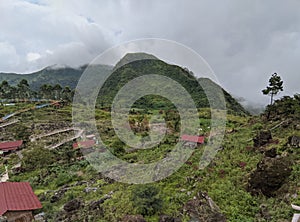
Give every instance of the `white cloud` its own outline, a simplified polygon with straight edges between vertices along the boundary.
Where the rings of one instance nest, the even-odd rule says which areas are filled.
[[[35,53],[31,52],[27,54],[27,60],[28,62],[32,62],[38,60],[38,59],[42,57],[41,56],[39,53]]]
[[[14,66],[19,64],[19,57],[16,50],[14,46],[7,42],[0,42],[0,67],[9,67],[12,69]]]
[[[162,1],[156,0],[147,1],[135,0],[98,1],[90,0],[80,1],[62,0],[12,0],[8,1],[0,0],[0,41],[5,43],[6,47],[0,55],[6,54],[4,58],[0,63],[0,71],[18,71],[25,72],[54,64],[79,65],[90,62],[94,57],[109,47],[124,41],[146,37],[156,37],[174,40],[189,46],[205,58],[215,71],[220,81],[224,87],[235,94],[249,99],[267,102],[268,98],[261,95],[261,89],[268,83],[268,79],[273,72],[278,72],[285,82],[285,87],[291,94],[299,91],[300,76],[297,72],[300,68],[299,60],[300,56],[300,15],[299,10],[300,4],[299,0],[282,1],[278,0],[254,1],[247,0],[243,1],[231,0],[218,1],[214,0],[187,1],[171,0]],[[31,52],[37,52],[42,56],[31,63],[27,59],[27,54]]]
[[[96,56],[108,47],[107,34],[99,25],[92,23],[85,17],[77,13],[69,11],[60,12],[56,8],[51,6],[45,1],[26,1],[16,0],[6,1],[0,0],[0,42],[6,42],[9,40],[10,44],[16,49],[17,54],[14,56],[7,56],[5,64],[3,61],[0,67],[0,71],[28,72],[51,65],[54,63],[66,63],[66,65],[79,65],[90,62]],[[9,64],[14,63],[14,65]]]

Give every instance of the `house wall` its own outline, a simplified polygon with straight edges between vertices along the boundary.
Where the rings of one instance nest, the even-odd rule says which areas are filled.
[[[8,222],[31,222],[35,219],[34,218],[32,214],[32,211],[9,211],[4,214],[5,218],[6,217]]]

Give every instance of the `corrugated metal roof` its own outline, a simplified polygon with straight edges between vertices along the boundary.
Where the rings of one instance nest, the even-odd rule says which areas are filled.
[[[79,148],[90,148],[94,146],[95,145],[95,141],[93,140],[87,140],[85,141],[81,141],[73,144],[73,147],[74,149]]]
[[[205,140],[204,136],[196,136],[186,135],[182,135],[181,140],[185,141],[198,143],[203,144],[204,142],[204,138]]]
[[[23,143],[23,141],[21,140],[16,141],[4,142],[0,143],[0,150],[9,150],[14,149],[20,147]]]
[[[36,195],[34,194],[32,189],[29,183],[27,182],[2,182],[4,183],[0,183],[0,215],[4,214],[8,211],[20,211],[33,210],[42,208],[42,206]]]

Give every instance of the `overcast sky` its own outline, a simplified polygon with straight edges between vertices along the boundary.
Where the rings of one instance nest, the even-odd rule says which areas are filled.
[[[0,72],[17,72],[26,73],[54,64],[63,64],[73,66],[77,66],[88,63],[105,50],[117,44],[139,38],[163,38],[179,42],[191,48],[201,55],[211,66],[223,87],[234,95],[240,96],[254,102],[267,103],[269,99],[261,94],[261,90],[266,86],[272,73],[277,72],[283,78],[285,90],[281,95],[288,94],[300,93],[300,0],[294,0],[221,0],[129,0],[16,0],[0,0]]]

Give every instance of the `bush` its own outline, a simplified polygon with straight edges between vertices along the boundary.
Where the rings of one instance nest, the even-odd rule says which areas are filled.
[[[50,165],[55,162],[55,157],[53,153],[47,149],[41,148],[42,147],[37,147],[25,153],[24,152],[24,156],[23,160],[25,167],[26,170],[30,170],[39,169],[46,167]]]
[[[132,192],[132,199],[134,207],[136,207],[138,213],[143,215],[143,216],[147,215],[148,216],[154,215],[157,212],[162,208],[162,200],[160,196],[159,195],[159,190],[156,186],[152,185],[137,185]]]
[[[111,146],[113,150],[114,151],[112,151],[114,155],[120,155],[124,153],[125,153],[125,149],[124,147],[125,145],[123,141],[122,143],[122,141],[118,139],[119,140],[115,140],[112,144]]]

